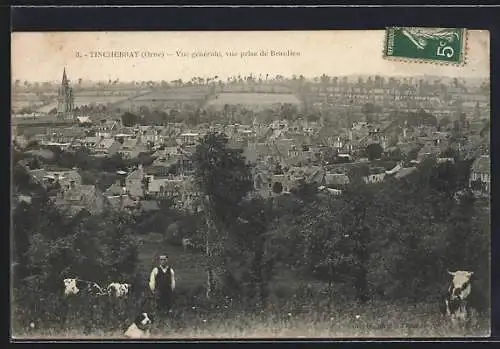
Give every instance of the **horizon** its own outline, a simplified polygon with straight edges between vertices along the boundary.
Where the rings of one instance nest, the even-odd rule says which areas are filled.
[[[460,80],[490,80],[490,76],[478,76],[472,77],[468,76],[464,77],[460,76],[455,76],[451,77],[447,75],[383,75],[376,73],[371,74],[360,74],[338,75],[332,76],[327,74],[328,76],[341,78],[344,77],[352,78],[363,77],[373,77],[378,76],[386,78],[421,78],[425,79],[426,78],[430,79],[434,78],[443,79],[450,79],[457,78]],[[123,80],[125,79],[115,78],[97,80],[87,79],[82,79],[83,82],[90,83],[108,82],[110,80],[119,80],[118,84],[122,83],[145,82],[151,81],[156,82],[167,81],[169,83],[180,78],[167,80],[163,79],[133,80]],[[60,83],[62,76],[62,70],[58,79],[47,80],[13,79],[12,83],[18,80],[22,82],[26,81],[30,83]],[[70,73],[67,68],[66,71],[69,83],[78,81],[78,78],[72,78]],[[322,76],[318,75],[316,76],[304,76],[307,81]],[[284,76],[285,79],[291,79],[293,76]],[[228,79],[216,79],[224,82]],[[183,80],[183,84],[188,82],[191,80]],[[252,73],[252,76],[258,76],[258,74]],[[199,77],[206,78],[210,76],[201,76]]]
[[[385,30],[324,30],[320,31],[291,31],[269,32],[258,31],[242,32],[95,32],[34,32],[12,33],[11,71],[11,81],[50,82],[60,81],[64,66],[70,80],[100,81],[119,80],[123,82],[142,81],[172,81],[178,79],[189,81],[193,76],[216,77],[224,81],[230,76],[267,75],[280,75],[288,77],[302,75],[308,79],[325,74],[329,76],[357,76],[412,77],[423,76],[468,79],[490,79],[489,32],[484,30],[468,30],[467,61],[464,66],[441,65],[413,62],[401,62],[384,59],[382,55],[385,35]],[[163,52],[165,57],[137,58],[94,58],[93,53],[102,51],[141,52]],[[249,51],[256,52],[261,50],[292,51],[300,55],[285,57],[261,56],[249,57],[226,57],[224,52],[231,51],[239,53]],[[219,51],[223,57],[191,57],[192,52],[210,52]],[[177,56],[176,51],[189,53],[189,58]],[[77,51],[81,53],[81,57],[76,57]]]

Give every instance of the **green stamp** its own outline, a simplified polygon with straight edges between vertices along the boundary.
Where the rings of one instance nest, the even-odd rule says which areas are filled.
[[[446,64],[456,64],[461,65],[465,63],[466,33],[466,29],[450,28],[430,28],[408,27],[391,27],[386,30],[384,53],[384,58],[394,58],[400,60],[405,60]]]

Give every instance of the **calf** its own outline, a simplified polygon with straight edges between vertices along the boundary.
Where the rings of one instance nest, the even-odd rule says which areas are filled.
[[[472,289],[471,282],[471,278],[474,272],[464,271],[457,271],[453,272],[447,271],[452,277],[451,282],[446,292],[444,299],[444,314],[451,319],[452,323],[456,323],[459,321],[464,322],[470,320],[472,314],[472,310],[470,306],[469,297],[471,294]]]
[[[128,296],[131,290],[132,285],[128,283],[120,283],[114,282],[109,284],[107,288],[107,292],[108,294],[117,298],[122,298]]]
[[[67,278],[63,280],[64,286],[64,296],[79,295],[83,294],[88,295],[98,296],[106,294],[102,289],[97,283],[89,281],[82,280],[77,278]]]

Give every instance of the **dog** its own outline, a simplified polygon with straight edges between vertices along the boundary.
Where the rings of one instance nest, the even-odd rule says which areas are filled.
[[[125,337],[133,339],[148,338],[150,337],[150,332],[151,326],[153,322],[153,317],[148,313],[145,312],[140,314],[135,318],[134,323],[132,323],[124,333]]]

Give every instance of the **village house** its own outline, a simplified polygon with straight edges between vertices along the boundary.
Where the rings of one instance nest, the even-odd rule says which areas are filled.
[[[161,129],[156,127],[142,126],[140,128],[140,133],[138,137],[140,143],[145,146],[147,147],[151,147],[151,149],[154,145],[158,145],[162,142]]]
[[[102,212],[107,204],[106,199],[102,193],[93,185],[78,185],[74,182],[71,182],[70,187],[60,191],[55,200],[55,205],[60,207],[67,208],[74,214],[82,209],[85,209],[92,214],[98,214]]]
[[[472,165],[471,170],[469,181],[469,187],[476,192],[478,192],[486,194],[490,194],[491,184],[491,170],[490,155],[481,155],[475,159]]]
[[[385,172],[383,172],[379,173],[369,174],[368,176],[364,176],[363,179],[365,183],[369,184],[378,183],[382,182],[385,178],[386,174]]]
[[[131,213],[134,212],[139,204],[139,201],[133,199],[127,194],[119,194],[115,195],[106,195],[105,197],[110,208],[117,211],[126,211]]]
[[[61,188],[65,189],[69,189],[72,183],[78,186],[81,185],[82,181],[81,175],[79,174],[77,170],[59,171],[50,171],[43,169],[35,169],[29,171],[32,177],[39,183],[46,188],[52,186],[56,184]]]
[[[202,134],[198,132],[184,132],[186,133],[181,133],[177,138],[176,140],[178,144],[187,146],[189,145],[193,145],[197,144],[197,141],[203,137],[203,134]]]
[[[120,148],[117,152],[125,159],[131,159],[136,158],[141,152],[145,152],[148,150],[147,149],[144,145],[140,144],[137,137],[126,137],[128,138],[124,138]]]
[[[334,173],[327,172],[325,175],[321,184],[322,185],[328,188],[337,189],[343,189],[350,183],[350,179],[349,178],[346,174],[342,173]]]
[[[145,180],[144,182],[145,174],[142,165],[140,165],[125,177],[125,184],[126,192],[133,198],[140,198],[144,197],[145,189]]]
[[[447,147],[447,145],[440,143],[442,144],[436,144],[433,142],[428,142],[421,148],[417,154],[417,161],[422,162],[424,159],[432,157],[436,157],[444,151]]]
[[[118,151],[121,147],[121,144],[117,141],[112,138],[102,138],[101,140],[95,148],[93,152],[97,155],[106,156],[111,156],[118,152]]]
[[[101,140],[101,138],[96,136],[88,136],[84,138],[83,137],[81,144],[86,148],[92,151],[93,151],[98,144]]]
[[[74,127],[68,127],[66,128],[47,128],[46,132],[47,138],[44,140],[57,143],[72,143],[76,139],[85,137],[84,131],[78,128]]]
[[[22,149],[26,147],[29,143],[29,140],[23,135],[13,135],[12,137],[13,143],[17,145],[18,147]]]
[[[93,125],[91,124],[93,123],[89,116],[78,116],[77,115],[76,120],[79,126]]]

